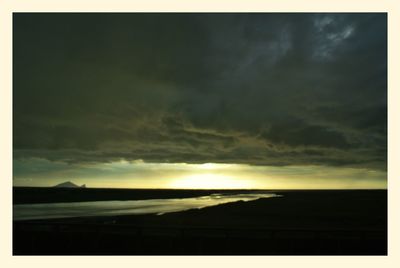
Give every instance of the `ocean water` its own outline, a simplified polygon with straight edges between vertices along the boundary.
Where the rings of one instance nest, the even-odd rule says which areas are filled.
[[[190,198],[158,199],[123,201],[100,201],[80,202],[58,203],[36,204],[22,204],[13,206],[13,220],[48,219],[78,217],[101,216],[129,215],[152,214],[156,214],[161,215],[167,213],[187,210],[190,209],[200,208],[238,201],[250,201],[265,198],[279,197],[280,196],[272,193],[262,193],[258,194],[213,194],[205,196]]]

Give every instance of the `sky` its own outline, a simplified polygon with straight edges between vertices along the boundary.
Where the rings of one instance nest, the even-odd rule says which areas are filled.
[[[249,188],[254,189],[387,188],[387,17],[385,13],[337,13],[250,13],[222,14],[188,13],[132,14],[90,13],[14,13],[13,22],[13,185],[18,186],[51,186],[67,180],[93,187],[142,188]]]

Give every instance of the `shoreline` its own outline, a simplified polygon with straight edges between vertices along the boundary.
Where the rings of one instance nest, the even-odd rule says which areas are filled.
[[[246,193],[274,193],[278,194],[291,193],[302,193],[323,192],[327,193],[332,192],[346,192],[373,191],[371,192],[382,191],[387,192],[387,189],[320,189],[301,190],[293,189],[283,189],[251,190],[247,189],[241,190],[236,189],[228,190],[203,190],[181,189],[123,189],[101,188],[63,188],[41,187],[13,187],[13,205],[19,204],[50,203],[78,202],[95,201],[140,200],[155,199],[178,198],[185,198],[205,196],[217,193],[227,194]]]
[[[268,198],[245,202],[240,201],[202,208],[156,215],[131,215],[104,217],[90,217],[62,219],[21,221],[13,222],[13,247],[15,255],[60,255],[103,254],[120,255],[208,255],[235,255],[239,254],[250,255],[381,255],[387,254],[387,190],[374,191],[319,191],[285,192],[283,198]]]

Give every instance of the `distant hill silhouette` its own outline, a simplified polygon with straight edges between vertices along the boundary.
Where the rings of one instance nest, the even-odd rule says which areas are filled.
[[[60,188],[86,188],[86,184],[84,184],[81,186],[79,186],[69,181],[66,181],[68,182],[64,182],[56,185],[53,187]]]

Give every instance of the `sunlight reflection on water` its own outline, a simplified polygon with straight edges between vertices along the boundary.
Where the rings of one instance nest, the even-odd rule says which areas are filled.
[[[260,193],[262,194],[253,193],[251,194],[212,194],[208,196],[203,196],[191,198],[158,199],[123,201],[102,201],[80,202],[60,203],[38,204],[25,204],[13,206],[13,220],[43,219],[77,217],[100,216],[130,215],[151,214],[161,215],[167,213],[180,211],[197,208],[202,208],[215,205],[239,201],[250,201],[262,198],[280,197],[272,193]]]

